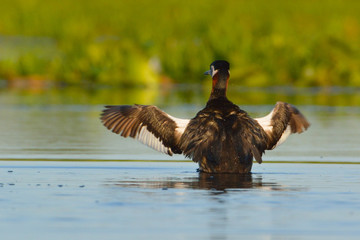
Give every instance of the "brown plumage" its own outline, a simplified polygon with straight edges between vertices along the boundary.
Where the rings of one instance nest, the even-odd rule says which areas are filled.
[[[212,63],[209,71],[205,74],[211,74],[213,81],[213,85],[209,100],[205,108],[192,119],[181,119],[173,117],[154,106],[138,105],[106,106],[101,116],[101,120],[108,129],[124,137],[130,136],[155,149],[170,155],[174,153],[183,154],[199,164],[200,171],[212,173],[246,173],[251,171],[253,158],[261,164],[263,151],[272,149],[280,144],[292,133],[300,133],[307,129],[310,124],[297,108],[288,103],[278,102],[270,114],[262,118],[252,118],[244,111],[227,99],[226,94],[229,77],[229,63],[221,59]]]

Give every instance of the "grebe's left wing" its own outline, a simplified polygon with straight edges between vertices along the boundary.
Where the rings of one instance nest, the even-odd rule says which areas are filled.
[[[128,137],[129,136],[158,151],[171,155],[174,153],[182,153],[179,146],[180,139],[189,121],[188,119],[181,119],[173,117],[156,107],[151,105],[121,105],[117,106],[106,106],[101,115],[101,121],[108,129],[115,133],[119,134],[124,137]]]

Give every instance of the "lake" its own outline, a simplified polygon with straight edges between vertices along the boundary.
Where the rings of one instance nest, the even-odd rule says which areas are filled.
[[[198,174],[197,165],[179,155],[171,157],[157,152],[131,139],[124,139],[110,132],[100,122],[99,117],[103,104],[156,104],[173,116],[190,118],[205,104],[207,92],[202,87],[190,88],[180,86],[176,89],[158,90],[117,90],[105,89],[85,91],[77,89],[69,90],[26,90],[0,89],[0,231],[3,239],[100,239],[236,239],[242,238],[261,239],[357,239],[360,234],[360,137],[360,103],[357,89],[273,89],[237,90],[229,93],[229,97],[255,117],[266,115],[277,100],[287,101],[297,105],[312,124],[308,131],[300,135],[293,135],[282,145],[275,150],[266,152],[263,164],[254,164],[251,176]]]

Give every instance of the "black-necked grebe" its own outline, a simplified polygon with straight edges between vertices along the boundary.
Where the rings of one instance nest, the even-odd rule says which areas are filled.
[[[131,137],[159,151],[170,155],[174,153],[183,154],[199,164],[199,171],[211,173],[247,173],[251,171],[253,158],[261,164],[263,151],[272,149],[284,142],[291,133],[301,133],[309,127],[309,123],[299,110],[290,104],[278,101],[273,110],[266,116],[262,118],[252,118],[244,111],[227,99],[226,94],[229,77],[229,62],[222,60],[216,60],[210,66],[210,70],[205,73],[212,76],[212,90],[205,108],[192,119],[181,119],[170,116],[155,106],[147,105],[132,105],[106,106],[101,116],[101,120],[108,129],[124,137]]]

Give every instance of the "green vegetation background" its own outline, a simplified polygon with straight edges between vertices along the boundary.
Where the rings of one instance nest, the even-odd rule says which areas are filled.
[[[56,82],[75,85],[104,84],[129,86],[134,85],[155,85],[161,82],[188,83],[205,79],[200,74],[206,70],[211,62],[216,59],[227,59],[231,64],[232,83],[249,86],[335,86],[360,86],[360,1],[344,0],[293,1],[243,0],[165,0],[151,1],[141,0],[101,1],[97,0],[55,1],[29,0],[1,0],[0,15],[0,78],[10,82],[18,79]]]

